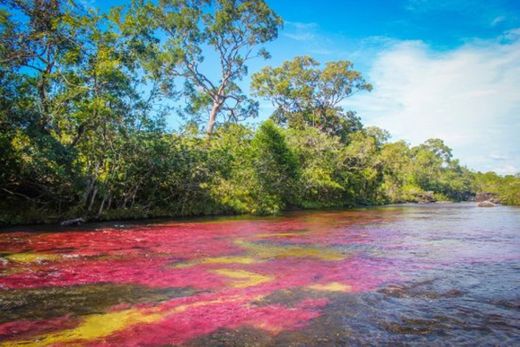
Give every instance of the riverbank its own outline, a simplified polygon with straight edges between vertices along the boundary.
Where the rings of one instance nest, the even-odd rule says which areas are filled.
[[[102,218],[98,219],[94,218],[88,219],[80,217],[72,219],[73,220],[80,218],[83,220],[78,223],[62,223],[71,221],[71,220],[50,219],[42,222],[36,223],[0,224],[0,231],[13,231],[36,230],[45,231],[50,227],[58,231],[63,231],[94,228],[113,227],[123,227],[133,225],[137,225],[154,224],[173,221],[178,222],[198,222],[235,219],[237,220],[246,219],[265,219],[274,218],[293,213],[333,212],[352,211],[377,208],[434,205],[457,204],[471,204],[477,206],[477,202],[473,201],[435,201],[433,202],[408,202],[381,204],[364,205],[345,207],[311,208],[306,209],[300,208],[287,209],[273,214],[265,215],[242,213],[222,213],[198,215],[160,215],[152,216],[136,214],[128,214],[129,217],[123,218]]]

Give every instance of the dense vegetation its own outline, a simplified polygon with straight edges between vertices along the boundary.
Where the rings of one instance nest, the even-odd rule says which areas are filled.
[[[192,0],[134,1],[130,8],[114,8],[103,14],[70,1],[54,0],[3,0],[0,10],[0,181],[0,224],[52,221],[80,216],[98,219],[237,213],[274,213],[291,208],[344,207],[410,201],[465,200],[482,191],[492,193],[505,203],[520,204],[520,177],[472,173],[452,157],[451,151],[440,139],[431,139],[414,148],[402,141],[390,143],[388,133],[378,128],[364,127],[356,114],[341,107],[343,100],[356,92],[370,91],[372,87],[348,61],[329,62],[323,66],[309,57],[298,57],[278,67],[267,67],[252,76],[252,95],[246,95],[240,87],[249,59],[270,57],[261,45],[276,38],[282,21],[262,0]],[[276,107],[271,119],[255,128],[242,121],[258,114],[258,102],[255,97],[267,99]],[[167,130],[165,116],[179,117],[185,124],[176,131]]]

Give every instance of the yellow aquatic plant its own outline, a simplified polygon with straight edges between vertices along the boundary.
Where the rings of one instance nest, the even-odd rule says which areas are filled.
[[[183,268],[197,265],[202,264],[251,264],[259,261],[255,258],[244,256],[223,256],[221,257],[211,257],[199,259],[193,261],[182,263],[176,264],[175,267],[179,268]]]
[[[142,324],[153,323],[161,320],[170,315],[182,313],[192,308],[220,303],[241,301],[245,299],[239,296],[233,296],[226,298],[222,298],[179,305],[167,310],[161,311],[157,308],[148,309],[146,310],[134,308],[120,311],[89,315],[76,327],[35,337],[30,340],[17,340],[0,342],[0,347],[17,347],[15,346],[34,347],[66,344],[71,343],[76,345],[107,337],[117,332],[138,324]],[[261,299],[260,295],[254,299]]]
[[[19,346],[32,347],[71,343],[75,342],[90,341],[105,337],[135,324],[150,323],[157,321],[164,316],[154,312],[146,313],[136,309],[129,309],[120,311],[101,314],[95,314],[87,316],[77,327],[40,336],[27,341],[7,341],[1,344],[0,346]]]
[[[268,282],[273,280],[273,277],[243,270],[225,269],[219,269],[214,271],[214,272],[218,274],[232,279],[231,286],[238,288],[244,288],[254,286]]]
[[[297,236],[308,235],[310,232],[307,230],[295,230],[293,231],[280,232],[270,233],[260,233],[255,235],[256,238],[268,238],[273,237],[288,238]]]
[[[337,282],[330,282],[332,283],[322,284],[314,284],[307,287],[310,289],[320,291],[342,292],[348,292],[352,290],[352,287],[349,285]]]
[[[291,257],[302,258],[314,258],[327,261],[336,261],[344,259],[345,255],[341,252],[337,250],[328,248],[321,248],[309,246],[289,245],[275,245],[264,243],[257,243],[240,240],[236,240],[234,243],[248,251],[249,255],[239,256],[227,256],[203,258],[173,265],[176,268],[184,268],[204,264],[243,264],[247,265],[276,258],[287,258]],[[270,234],[273,235],[287,235],[285,234]]]
[[[290,245],[275,245],[263,243],[254,243],[241,240],[238,240],[234,242],[239,246],[253,253],[255,257],[264,259],[298,257],[299,258],[314,258],[327,261],[338,261],[344,259],[345,255],[341,252],[330,248],[321,248],[308,246]]]
[[[8,255],[4,258],[6,258],[11,261],[21,263],[31,263],[43,261],[52,261],[60,259],[60,256],[56,254],[36,253],[15,253],[13,254]]]

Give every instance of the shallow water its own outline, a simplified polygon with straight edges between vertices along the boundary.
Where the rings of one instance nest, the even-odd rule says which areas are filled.
[[[511,207],[479,208],[469,204],[410,205],[337,212],[298,212],[279,217],[246,219],[238,218],[166,222],[144,225],[106,225],[70,230],[21,230],[0,233],[0,346],[67,345],[159,346],[170,345],[206,346],[288,346],[389,344],[480,345],[520,345],[520,209]]]

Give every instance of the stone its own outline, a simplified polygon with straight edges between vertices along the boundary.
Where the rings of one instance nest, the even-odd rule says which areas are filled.
[[[478,203],[478,207],[494,207],[496,206],[493,202],[489,201],[483,201]]]

